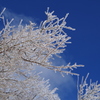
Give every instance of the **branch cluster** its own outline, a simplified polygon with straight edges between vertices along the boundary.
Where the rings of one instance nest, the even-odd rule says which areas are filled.
[[[0,18],[3,19],[4,28],[0,31],[0,98],[2,98],[2,100],[48,100],[60,100],[57,94],[55,94],[55,89],[51,91],[50,89],[49,91],[48,81],[41,80],[38,75],[34,75],[32,74],[33,72],[32,71],[36,65],[36,64],[40,66],[45,67],[49,69],[63,73],[75,75],[79,75],[77,74],[72,72],[73,69],[79,67],[83,67],[83,65],[78,65],[75,63],[74,65],[70,65],[70,62],[68,65],[64,66],[53,66],[51,62],[49,62],[49,58],[52,58],[53,55],[56,55],[62,53],[67,43],[71,43],[67,41],[71,38],[63,31],[64,27],[65,29],[76,30],[74,29],[66,26],[66,21],[65,21],[68,15],[67,13],[65,17],[64,17],[60,19],[55,15],[52,14],[55,12],[49,12],[49,8],[45,14],[47,15],[47,19],[41,23],[39,27],[34,23],[32,23],[31,20],[29,25],[22,26],[22,19],[20,22],[18,26],[19,27],[16,27],[12,25],[11,24],[14,19],[10,21],[6,20],[5,22],[4,16],[2,16],[3,13],[5,9],[0,13]]]
[[[78,100],[100,100],[100,84],[98,84],[98,81],[94,82],[92,82],[92,80],[90,80],[90,84],[87,83],[87,79],[89,74],[86,75],[88,76],[84,79],[83,77],[82,80],[82,81],[79,87],[78,94]]]
[[[66,26],[66,21],[65,21],[68,15],[67,13],[66,16],[60,19],[55,15],[53,15],[53,12],[49,12],[49,10],[46,10],[48,11],[44,13],[47,15],[47,20],[46,20],[42,22],[41,23],[39,27],[36,26],[35,23],[30,22],[30,24],[25,26],[21,25],[22,21],[20,23],[18,26],[18,28],[14,28],[16,27],[10,25],[13,20],[13,18],[10,22],[6,21],[7,22],[3,21],[5,26],[0,32],[1,35],[0,40],[0,60],[1,58],[0,65],[3,66],[13,66],[17,65],[17,67],[19,66],[26,65],[26,63],[29,65],[33,63],[37,64],[43,67],[65,73],[70,74],[76,74],[71,72],[73,68],[82,67],[83,67],[83,65],[79,65],[73,64],[75,65],[57,66],[51,66],[53,65],[49,62],[49,58],[53,57],[52,56],[52,55],[56,55],[61,53],[63,52],[65,47],[67,46],[66,43],[71,43],[67,41],[71,38],[63,31],[64,28],[74,30],[73,28],[69,27]],[[69,69],[71,71],[69,71],[65,69]]]

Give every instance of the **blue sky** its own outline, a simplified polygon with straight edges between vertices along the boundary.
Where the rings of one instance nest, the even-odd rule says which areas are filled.
[[[100,63],[99,65],[100,59],[100,0],[56,0],[0,0],[0,10],[2,10],[4,6],[5,7],[12,13],[16,13],[14,14],[19,16],[17,17],[23,19],[21,18],[32,20],[39,24],[39,22],[46,19],[44,12],[49,6],[51,11],[54,10],[56,15],[61,18],[62,17],[67,13],[69,13],[69,17],[67,19],[67,25],[72,27],[76,28],[76,31],[74,31],[66,30],[66,31],[70,37],[71,35],[72,39],[70,40],[72,43],[73,44],[69,44],[62,56],[61,64],[65,64],[69,62],[73,63],[72,64],[76,62],[79,64],[82,64],[86,66],[84,68],[80,68],[74,71],[80,74],[80,78],[82,76],[87,76],[85,75],[89,72],[90,73],[89,78],[90,78],[94,81],[98,80],[100,83],[100,77],[99,79],[100,73]],[[49,81],[54,85],[55,88],[56,86],[59,88],[58,92],[62,100],[76,100],[76,92],[75,87],[73,83],[76,79],[76,77],[66,76],[65,78],[61,79],[59,74],[55,74],[58,75],[58,79],[60,78],[62,82],[59,84],[58,80],[56,84],[56,82]],[[51,77],[45,73],[44,76],[48,77],[52,80],[54,80],[55,79]],[[58,64],[59,60],[58,59],[53,63]],[[72,84],[71,87],[72,88],[69,88],[70,84]],[[13,15],[8,15],[11,17],[13,17]]]

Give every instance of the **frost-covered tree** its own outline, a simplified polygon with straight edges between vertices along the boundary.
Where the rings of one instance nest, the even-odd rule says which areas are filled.
[[[76,73],[72,72],[74,68],[81,67],[83,67],[83,65],[76,65],[78,64],[71,65],[70,63],[65,66],[64,65],[60,66],[54,66],[50,60],[53,56],[54,55],[59,57],[59,54],[63,52],[68,43],[70,43],[68,40],[72,37],[69,37],[63,29],[65,29],[76,30],[74,29],[66,26],[66,19],[68,15],[67,13],[65,17],[64,17],[60,19],[55,15],[53,15],[54,11],[50,13],[48,8],[46,12],[44,13],[48,16],[46,20],[41,22],[39,26],[38,26],[34,23],[30,21],[30,23],[28,26],[27,24],[23,26],[22,23],[23,21],[21,20],[18,26],[11,25],[11,24],[14,19],[13,19],[9,21],[8,20],[4,18],[3,13],[5,9],[0,13],[0,17],[2,20],[4,27],[0,32],[0,99],[3,100],[60,100],[59,96],[55,93],[56,89],[50,90],[48,80],[46,81],[40,77],[40,75],[35,73],[35,68],[37,65],[52,70],[60,72],[63,76],[63,73],[68,74],[75,75],[79,75]],[[79,96],[78,100],[88,100],[83,98],[81,95],[86,95],[81,93],[79,89]],[[84,85],[80,87],[80,88],[84,88]],[[87,99],[89,100],[93,100],[94,99]],[[100,99],[96,99],[94,100],[99,100]]]
[[[71,65],[69,64],[65,66],[53,66],[51,62],[50,63],[49,58],[52,58],[53,55],[57,55],[56,56],[64,51],[64,47],[66,47],[66,44],[70,42],[67,41],[71,38],[63,31],[64,28],[74,30],[73,28],[69,27],[66,26],[66,21],[65,21],[68,15],[67,13],[65,17],[64,17],[60,19],[55,15],[52,14],[55,12],[49,12],[49,8],[45,14],[47,15],[47,19],[45,21],[41,22],[40,26],[38,26],[30,21],[30,24],[28,25],[23,26],[22,23],[22,19],[20,22],[18,26],[18,27],[11,25],[13,19],[10,21],[4,19],[3,13],[5,9],[1,12],[0,17],[3,21],[4,28],[0,31],[0,99],[5,100],[60,100],[60,99],[56,93],[55,95],[56,87],[52,92],[49,88],[49,86],[48,81],[46,81],[40,78],[38,74],[33,74],[33,71],[36,65],[50,69],[62,73],[77,75],[77,74],[72,72],[73,68],[81,67],[83,65],[76,65],[78,64]]]

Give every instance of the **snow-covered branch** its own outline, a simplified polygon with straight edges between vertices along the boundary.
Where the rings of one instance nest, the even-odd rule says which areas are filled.
[[[22,23],[22,19],[20,22],[18,26],[19,27],[12,26],[11,24],[14,19],[10,20],[12,21],[5,20],[3,15],[2,15],[5,9],[0,13],[0,18],[3,19],[4,28],[0,31],[0,99],[5,100],[60,100],[60,99],[56,93],[55,95],[55,89],[51,91],[49,88],[48,81],[47,81],[40,79],[38,75],[33,75],[32,72],[33,71],[37,63],[40,66],[45,67],[52,70],[57,71],[63,74],[63,73],[75,75],[79,75],[77,74],[72,72],[74,68],[81,67],[83,67],[83,65],[77,65],[76,63],[73,65],[69,64],[65,66],[55,66],[48,60],[54,55],[56,55],[62,53],[69,42],[70,37],[66,34],[63,29],[66,28],[64,29],[76,30],[74,29],[66,26],[66,19],[68,15],[67,13],[65,17],[64,17],[60,19],[55,15],[52,14],[55,12],[49,12],[49,8],[45,14],[47,15],[47,19],[41,23],[39,27],[34,23],[30,21],[30,24],[28,25],[23,26]]]
[[[40,65],[49,69],[55,70],[61,72],[72,74],[73,74],[70,69],[70,71],[66,70],[66,69],[70,68],[71,69],[79,67],[83,67],[83,65],[63,66],[64,67],[60,66],[59,67],[51,65],[51,63],[49,63],[49,58],[52,58],[52,55],[56,55],[62,53],[67,45],[67,43],[71,43],[68,40],[71,38],[64,32],[63,28],[74,30],[73,28],[69,27],[66,26],[66,21],[65,21],[68,15],[67,13],[66,16],[60,19],[55,15],[53,15],[53,12],[49,12],[49,10],[46,11],[48,12],[45,12],[47,16],[47,19],[41,23],[39,27],[37,27],[34,22],[33,24],[30,20],[30,24],[25,26],[21,25],[22,21],[17,28],[14,28],[14,26],[10,26],[10,24],[13,20],[12,19],[9,23],[7,20],[7,25],[6,23],[5,28],[2,29],[0,34],[1,34],[0,41],[1,39],[0,46],[0,58],[1,60],[0,65],[4,66],[6,65],[13,66],[16,64],[18,64],[20,66],[23,61],[28,62],[27,64],[30,64],[36,62],[36,64],[40,64]],[[63,69],[65,70],[62,70]]]
[[[78,92],[78,100],[100,100],[100,83],[99,85],[98,81],[94,82],[91,81],[93,80],[90,80],[90,84],[87,83],[87,79],[89,74],[87,74],[87,76],[85,79],[83,78],[82,77],[82,81],[79,87]]]

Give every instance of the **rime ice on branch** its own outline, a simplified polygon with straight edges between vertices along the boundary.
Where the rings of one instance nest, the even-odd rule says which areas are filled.
[[[71,38],[63,31],[64,28],[74,30],[73,28],[69,27],[66,26],[66,21],[65,21],[68,15],[67,13],[65,17],[64,17],[60,19],[55,15],[54,16],[52,11],[50,13],[48,9],[45,13],[47,16],[47,20],[46,20],[42,22],[38,28],[33,22],[32,24],[31,20],[29,25],[22,26],[22,19],[21,21],[17,28],[16,27],[11,25],[11,24],[14,19],[10,21],[6,20],[6,22],[3,15],[2,17],[2,13],[3,13],[5,9],[1,12],[0,17],[3,21],[4,27],[0,32],[0,99],[5,100],[53,100],[60,100],[60,99],[56,93],[55,95],[55,89],[51,91],[50,89],[49,91],[48,81],[41,80],[38,75],[36,75],[31,72],[37,64],[40,66],[45,67],[49,69],[63,73],[75,75],[77,75],[76,73],[72,73],[73,68],[82,67],[84,66],[82,65],[76,65],[78,64],[71,65],[69,64],[65,66],[53,66],[51,62],[49,62],[49,58],[52,58],[52,55],[56,55],[61,53],[64,51],[64,47],[66,47],[66,43],[71,43],[67,41]],[[65,70],[68,69],[70,70]]]
[[[40,49],[39,45],[36,45],[40,42],[39,39],[36,39],[39,37],[38,33],[34,33],[37,31],[32,31],[36,28],[35,27],[33,24],[27,25],[24,27],[20,24],[22,23],[19,24],[18,28],[16,28],[13,26],[11,26],[11,23],[13,20],[5,22],[4,18],[2,15],[4,9],[0,15],[0,18],[2,18],[5,27],[0,31],[0,100],[61,100],[55,92],[57,89],[55,88],[52,90],[49,89],[49,85],[50,87],[48,80],[46,80],[46,81],[40,78],[38,74],[36,74],[33,72],[35,65],[35,63],[27,61],[24,60],[30,60],[37,59],[37,60],[36,64],[39,63],[39,59],[36,58],[39,57],[40,53]],[[46,53],[44,52],[46,51],[42,52],[42,53]],[[42,55],[44,54],[40,54]]]
[[[63,29],[65,28],[67,29],[76,30],[74,29],[66,26],[66,21],[65,21],[68,15],[67,13],[66,16],[60,19],[55,15],[52,14],[55,12],[49,12],[49,8],[45,14],[47,15],[47,19],[41,23],[39,27],[36,26],[35,23],[30,22],[30,24],[25,26],[21,25],[21,22],[18,27],[19,28],[15,28],[15,27],[10,25],[10,24],[12,21],[12,19],[9,23],[8,21],[6,22],[3,21],[5,26],[0,32],[1,36],[2,34],[0,41],[1,39],[0,46],[0,60],[1,58],[0,66],[7,66],[12,67],[16,65],[17,68],[21,66],[25,67],[25,66],[27,62],[27,66],[31,65],[32,64],[37,64],[43,67],[45,67],[52,70],[59,71],[59,72],[68,74],[77,75],[76,73],[72,73],[73,68],[82,67],[84,66],[82,65],[76,65],[78,64],[71,65],[69,64],[65,66],[53,66],[48,60],[53,56],[51,55],[56,55],[61,53],[64,51],[64,47],[66,47],[66,43],[71,43],[67,41],[72,37],[70,37],[65,33]],[[65,69],[69,69],[69,71],[67,70]]]
[[[89,74],[86,75],[88,76],[84,79],[83,77],[80,85],[78,88],[78,100],[100,100],[100,84],[98,84],[98,81],[94,82],[93,83],[91,79],[90,82],[90,84],[87,83],[87,79]]]

